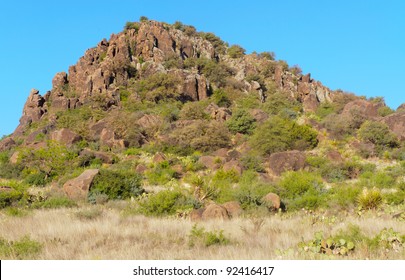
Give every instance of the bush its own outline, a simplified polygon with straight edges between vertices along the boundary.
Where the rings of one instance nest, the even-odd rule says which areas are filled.
[[[90,197],[95,193],[103,194],[107,195],[109,199],[125,199],[138,196],[144,192],[143,188],[141,186],[141,179],[139,175],[133,172],[129,171],[115,171],[107,169],[100,169],[99,174],[95,178],[93,182],[92,188],[90,189],[89,196]]]
[[[280,191],[280,197],[288,199],[285,201],[289,203],[288,208],[295,209],[303,208],[312,209],[316,208],[323,204],[325,190],[323,188],[323,184],[322,180],[318,175],[305,171],[298,171],[296,172],[288,172],[284,173],[279,183]]]
[[[28,235],[23,237],[19,240],[13,242],[4,240],[5,239],[0,239],[0,259],[6,258],[17,259],[33,259],[41,252],[43,245],[36,241],[32,240]]]
[[[166,191],[161,191],[155,194],[151,194],[145,199],[139,203],[140,208],[140,212],[146,215],[151,216],[155,216],[172,215],[176,213],[176,211],[181,210],[193,209],[197,202],[187,197],[179,191],[175,190],[164,190]]]
[[[380,147],[385,148],[391,148],[398,147],[399,143],[397,137],[391,132],[386,124],[378,122],[372,121],[365,121],[361,126],[358,132],[359,137],[364,141],[368,141]]]
[[[0,194],[0,209],[3,208],[10,206],[18,202],[23,196],[23,192],[13,189],[9,191],[1,191]]]
[[[136,82],[135,86],[135,90],[140,94],[141,98],[150,101],[157,103],[161,101],[165,101],[169,99],[176,99],[180,97],[180,91],[178,87],[180,81],[178,77],[172,74],[156,73],[146,78]]]
[[[273,117],[255,129],[250,141],[252,146],[263,155],[268,155],[272,153],[296,149],[301,150],[310,149],[316,147],[318,142],[317,137],[317,131],[306,125],[299,125],[295,122],[287,119],[283,119],[279,117]]]
[[[238,45],[231,45],[227,50],[228,55],[232,58],[240,58],[244,56],[246,51],[245,49]]]
[[[181,110],[179,114],[180,119],[187,120],[191,120],[208,119],[208,115],[205,111],[206,106],[205,102],[197,101],[199,102],[191,102],[185,103]]]
[[[189,149],[202,151],[203,152],[213,151],[217,150],[221,148],[225,148],[229,147],[230,143],[230,135],[228,129],[221,123],[213,121],[211,122],[200,120],[192,123],[183,127],[175,129],[170,135],[169,144],[177,147],[182,150],[189,150]]]
[[[238,110],[233,113],[231,118],[227,121],[227,125],[230,131],[233,133],[251,134],[255,127],[255,120],[251,115],[250,113],[242,109],[243,110]]]
[[[77,206],[76,202],[66,197],[62,196],[57,196],[55,197],[51,197],[43,201],[36,201],[31,204],[31,207],[35,209],[43,208],[46,209],[65,208],[69,208]]]
[[[207,247],[214,245],[226,245],[230,243],[230,240],[226,237],[225,236],[222,230],[218,231],[211,232],[209,231],[207,232],[204,227],[199,227],[196,223],[192,228],[189,235],[189,247],[193,247],[197,245],[203,245]]]
[[[126,22],[126,25],[125,23],[124,29],[125,31],[133,29],[134,30],[137,32],[138,31],[140,27],[139,23],[135,22]]]
[[[173,179],[178,177],[179,175],[172,169],[170,167],[169,163],[166,161],[159,163],[151,170],[146,172],[146,177],[150,185],[164,185],[169,182]]]
[[[232,102],[225,91],[221,89],[217,89],[219,90],[215,90],[213,96],[212,94],[211,98],[214,102],[216,104],[220,107],[230,107],[232,104]]]

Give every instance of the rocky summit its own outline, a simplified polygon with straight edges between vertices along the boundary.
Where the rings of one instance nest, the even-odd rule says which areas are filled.
[[[200,213],[201,219],[216,218],[227,219],[260,206],[271,212],[293,209],[325,207],[331,201],[343,207],[355,207],[358,202],[355,198],[337,199],[346,189],[340,183],[351,182],[353,196],[359,195],[362,187],[392,188],[378,193],[386,200],[396,205],[404,202],[403,179],[405,175],[401,163],[405,158],[405,114],[402,105],[395,111],[386,106],[382,97],[368,99],[340,90],[332,90],[301,70],[299,66],[289,66],[286,61],[276,60],[274,52],[267,52],[246,54],[240,45],[230,45],[212,33],[199,32],[192,26],[179,22],[168,24],[143,18],[140,22],[127,22],[123,31],[101,40],[95,47],[88,49],[75,65],[69,67],[69,71],[57,73],[52,80],[52,89],[42,95],[35,89],[31,90],[24,106],[20,123],[12,134],[0,141],[1,164],[0,178],[20,180],[27,186],[48,186],[52,193],[62,193],[71,199],[97,203],[109,200],[133,198],[139,201],[141,212],[148,215],[184,215]],[[397,170],[393,172],[383,169],[389,167]],[[4,204],[12,204],[14,200],[9,199]],[[155,208],[163,199],[165,204]]]

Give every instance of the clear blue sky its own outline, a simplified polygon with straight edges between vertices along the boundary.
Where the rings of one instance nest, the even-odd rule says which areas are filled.
[[[365,96],[383,96],[390,107],[395,108],[405,101],[405,1],[397,0],[367,1],[363,0],[317,1],[270,0],[230,1],[212,0],[196,1],[130,0],[110,1],[99,0],[41,1],[3,1],[0,12],[0,97],[0,136],[12,133],[18,124],[25,101],[31,88],[37,88],[42,94],[51,89],[51,82],[55,73],[65,71],[83,55],[86,49],[94,46],[103,38],[109,38],[111,34],[121,32],[126,21],[136,21],[143,15],[151,19],[172,23],[178,20],[196,27],[198,31],[213,32],[229,43],[242,45],[248,52],[275,51],[277,59],[284,59],[291,65],[299,64],[305,73],[310,72],[313,77],[332,89],[341,89]]]

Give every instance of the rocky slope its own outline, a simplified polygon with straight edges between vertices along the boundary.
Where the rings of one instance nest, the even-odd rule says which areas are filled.
[[[319,165],[309,162],[307,158],[319,156],[341,171],[344,179],[352,179],[359,175],[344,164],[355,155],[365,159],[372,157],[388,157],[400,160],[405,154],[402,149],[405,136],[405,110],[401,107],[395,112],[388,108],[382,99],[369,100],[339,90],[334,91],[300,71],[298,66],[290,67],[283,61],[275,61],[273,52],[247,54],[241,46],[230,46],[212,33],[197,32],[195,28],[177,22],[173,25],[149,20],[127,24],[122,32],[100,41],[97,46],[88,50],[68,72],[57,73],[52,81],[52,89],[43,95],[33,88],[24,106],[20,123],[13,134],[1,140],[0,151],[7,156],[3,163],[3,176],[11,178],[16,177],[37,185],[49,184],[53,182],[65,183],[64,177],[71,178],[79,170],[99,164],[98,168],[123,168],[125,162],[130,162],[132,172],[140,174],[162,171],[171,173],[169,179],[184,180],[189,172],[200,172],[202,177],[218,171],[235,172],[240,177],[247,170],[254,171],[263,182],[275,182],[285,171],[314,170],[324,173]],[[203,172],[187,166],[184,157],[197,155],[193,163],[203,167]],[[91,182],[85,186],[78,186],[86,198]],[[325,171],[322,178],[327,181],[333,176]],[[139,156],[143,153],[154,154],[154,159]],[[205,195],[197,192],[193,196],[198,200]],[[150,176],[148,183],[157,184]],[[97,169],[92,179],[99,173]]]

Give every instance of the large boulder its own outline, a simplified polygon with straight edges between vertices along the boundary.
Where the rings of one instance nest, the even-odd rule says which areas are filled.
[[[206,208],[200,208],[198,209],[194,209],[190,212],[189,216],[191,221],[195,222],[203,220],[202,219],[202,215],[205,209]]]
[[[262,203],[267,207],[269,211],[277,211],[281,206],[281,202],[280,198],[277,194],[273,193],[269,193],[262,198]]]
[[[229,215],[225,207],[222,206],[214,203],[209,205],[208,205],[202,214],[202,220],[218,219],[227,220],[229,219]]]
[[[239,217],[243,212],[243,211],[239,202],[235,201],[230,201],[223,204],[222,205],[227,211],[230,217],[233,218]]]
[[[390,129],[401,141],[405,140],[405,109],[404,111],[400,111],[396,113],[386,116],[383,120],[384,123],[387,124]]]
[[[64,128],[62,128],[62,129],[54,131],[50,134],[50,139],[64,144],[70,146],[82,140],[82,137],[68,129]]]
[[[198,161],[201,164],[208,169],[213,170],[215,170],[219,168],[221,164],[225,162],[225,158],[221,157],[207,156],[201,156]]]
[[[68,181],[63,185],[63,189],[67,196],[72,199],[83,200],[87,199],[88,194],[92,184],[95,177],[99,172],[99,170],[97,169],[91,169],[84,171],[81,175],[76,178],[72,179]]]
[[[306,165],[306,156],[304,152],[298,151],[288,151],[284,152],[280,152],[271,154],[267,161],[268,167],[273,174],[279,176],[286,171],[297,171],[304,168]]]
[[[357,99],[346,104],[341,114],[345,117],[351,118],[355,116],[364,118],[365,119],[375,119],[379,116],[378,109],[383,106],[383,104],[369,101],[361,99]]]

